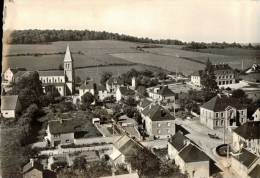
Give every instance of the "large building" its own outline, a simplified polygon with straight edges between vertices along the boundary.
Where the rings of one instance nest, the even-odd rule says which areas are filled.
[[[67,46],[67,47],[64,59],[64,70],[58,70],[42,71],[38,71],[40,80],[41,80],[43,87],[44,92],[46,88],[46,86],[53,85],[57,89],[61,96],[66,96],[74,94],[75,86],[75,74],[73,62],[73,58],[72,58],[69,46]]]
[[[247,122],[247,108],[234,98],[230,97],[226,95],[222,95],[218,94],[218,95],[214,97],[200,107],[200,122],[205,125],[211,129],[224,128],[222,127],[235,126]]]
[[[220,87],[224,87],[231,84],[235,84],[235,78],[236,78],[234,70],[227,64],[216,64],[212,65],[216,79],[217,85]],[[193,73],[191,76],[191,83],[196,86],[201,87],[201,79],[202,71],[200,71]]]
[[[150,104],[150,105],[146,107],[142,112],[141,110],[141,116],[142,116],[146,131],[149,136],[153,136],[157,138],[168,138],[175,133],[175,120],[174,116],[171,115],[170,112],[158,104]]]

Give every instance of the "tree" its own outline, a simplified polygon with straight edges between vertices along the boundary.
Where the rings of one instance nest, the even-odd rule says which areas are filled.
[[[62,64],[59,65],[59,70],[64,70],[64,68]]]
[[[91,93],[87,92],[81,97],[81,99],[83,104],[85,104],[88,108],[94,101],[94,97]]]
[[[36,104],[32,104],[27,108],[26,112],[27,110],[28,117],[33,118],[37,117],[39,113],[39,109],[37,105]]]
[[[82,170],[86,169],[86,166],[87,162],[85,158],[81,156],[82,157],[78,157],[74,160],[73,165],[73,169],[82,169],[80,170],[84,169]]]
[[[75,81],[78,85],[79,84],[82,82],[80,77],[78,76],[77,75]]]
[[[206,63],[206,67],[205,68],[203,72],[202,70],[201,79],[201,83],[204,91],[207,92],[215,92],[218,88],[216,81],[216,77],[215,77],[213,65],[211,63],[209,59],[208,59]]]
[[[100,82],[103,86],[106,86],[106,81],[110,78],[112,77],[112,73],[108,72],[104,72],[101,77]]]
[[[247,97],[245,92],[241,89],[235,89],[237,90],[233,90],[232,93],[232,97],[235,98],[246,98]]]

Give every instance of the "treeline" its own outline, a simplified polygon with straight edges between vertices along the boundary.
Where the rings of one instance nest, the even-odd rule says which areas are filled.
[[[39,30],[36,29],[32,30],[16,30],[11,33],[10,38],[6,39],[7,44],[31,44],[46,43],[58,41],[71,41],[92,40],[117,40],[134,42],[147,43],[159,44],[176,45],[184,45],[185,43],[181,41],[177,40],[165,39],[167,40],[154,40],[150,38],[140,38],[132,36],[122,34],[106,32],[104,31],[100,32],[100,31],[78,30]]]
[[[155,44],[174,45],[184,45],[183,49],[188,50],[212,48],[226,48],[230,47],[235,48],[260,49],[260,45],[253,45],[250,43],[247,45],[242,45],[236,42],[232,43],[228,43],[224,42],[220,43],[216,42],[209,43],[199,42],[184,42],[179,40],[171,39],[164,39],[156,40],[149,38],[140,38],[128,35],[108,32],[104,31],[100,31],[78,30],[43,30],[31,29],[29,30],[16,30],[11,33],[10,37],[5,40],[9,44],[40,44],[58,41],[71,41],[94,40],[115,40],[135,42]],[[151,47],[150,45],[146,47]]]
[[[186,45],[181,49],[188,50],[204,49],[211,48],[216,48],[220,49],[229,48],[236,48],[253,49],[260,49],[260,45],[253,45],[250,43],[247,45],[242,45],[239,43],[233,42],[235,43],[228,43],[224,42],[220,43],[216,42],[209,43],[199,42],[190,42],[192,43],[187,43],[187,45]]]

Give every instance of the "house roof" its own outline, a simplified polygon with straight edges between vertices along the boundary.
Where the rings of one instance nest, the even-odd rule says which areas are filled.
[[[217,74],[225,74],[234,73],[233,69],[227,64],[214,64],[216,65],[212,65],[214,70],[214,73]]]
[[[184,148],[179,154],[179,155],[186,163],[195,162],[205,161],[209,161],[210,159],[207,155],[196,146],[192,144],[190,144]]]
[[[201,76],[202,70],[199,70],[194,72],[190,75],[193,76]]]
[[[107,83],[110,85],[113,85],[111,84],[116,85],[124,85],[124,82],[122,78],[118,77],[112,77],[108,79]]]
[[[253,164],[254,163],[255,163],[257,159],[259,159],[256,155],[243,148],[242,149],[239,155],[233,156],[236,160],[237,160],[242,164],[248,168],[250,168]]]
[[[23,173],[26,173],[33,169],[37,169],[41,171],[43,171],[43,165],[40,164],[40,163],[33,160],[30,160],[23,168]]]
[[[170,138],[169,142],[175,149],[179,151],[186,145],[187,145],[187,140],[190,140],[180,132],[177,132],[175,135]]]
[[[26,68],[9,68],[12,73],[14,74],[19,71],[26,71]]]
[[[158,95],[159,94],[163,96],[174,96],[175,94],[173,91],[168,88],[168,86],[164,86],[158,91]]]
[[[115,175],[111,176],[101,177],[99,178],[139,178],[139,175],[136,173],[129,173],[129,174]]]
[[[212,111],[217,112],[225,111],[225,109],[229,106],[233,107],[237,109],[246,109],[246,107],[241,104],[236,98],[234,98],[224,95],[218,95],[214,97],[207,102],[202,105],[201,107]]]
[[[53,85],[54,86],[64,86],[66,84],[64,83],[42,83],[42,86],[46,87],[47,86]]]
[[[94,81],[86,81],[88,82],[84,82],[80,87],[80,89],[94,89],[94,83],[95,85]]]
[[[135,91],[130,89],[126,87],[119,87],[119,90],[122,95],[126,96],[130,96],[135,94]]]
[[[260,172],[260,166],[258,163],[253,170],[252,168],[252,170],[248,175],[252,178],[259,178]]]
[[[236,133],[240,136],[246,139],[260,139],[260,121],[255,121],[251,122],[247,122],[233,130]]]
[[[97,91],[105,91],[107,89],[102,85],[97,85]]]
[[[1,110],[15,110],[17,105],[18,99],[18,95],[11,95],[9,96],[1,96]]]
[[[126,135],[124,135],[114,142],[114,145],[121,153],[122,154],[127,157],[136,156],[137,153],[144,148],[141,144],[135,141]]]
[[[72,133],[76,130],[74,129],[80,125],[75,121],[73,120],[75,119],[69,119],[67,120],[55,120],[49,121],[49,125],[50,133],[53,134],[71,133]]]
[[[142,100],[141,101],[139,105],[140,107],[145,108],[146,107],[152,103],[153,102],[145,98]]]
[[[40,77],[47,76],[64,76],[64,71],[62,70],[50,70],[48,71],[38,71]]]
[[[155,105],[150,105],[150,106],[145,108],[142,112],[143,114],[147,116],[153,121],[160,121],[169,120],[173,120],[175,119],[174,116],[171,115],[168,110],[167,110],[158,104],[153,104]]]

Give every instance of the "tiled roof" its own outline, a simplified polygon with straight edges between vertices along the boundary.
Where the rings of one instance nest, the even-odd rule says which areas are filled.
[[[110,77],[112,78],[108,79],[107,83],[110,85],[113,85],[111,84],[116,85],[124,85],[124,82],[122,78],[118,77]]]
[[[217,70],[232,70],[232,68],[227,64],[216,64],[212,65],[214,70],[216,71]]]
[[[233,130],[236,133],[240,136],[246,139],[260,139],[260,121],[255,121],[251,122],[247,122]]]
[[[225,95],[218,95],[214,97],[207,102],[202,105],[201,107],[212,111],[217,112],[225,111],[225,109],[229,106],[233,107],[237,109],[246,109],[246,107],[241,104],[237,99],[230,97],[229,97]]]
[[[233,157],[241,163],[248,168],[250,168],[253,164],[254,163],[259,159],[256,155],[250,152],[243,148],[242,148],[241,152],[237,155]]]
[[[119,87],[119,89],[122,95],[126,96],[130,96],[135,94],[135,91],[130,89],[126,87]]]
[[[191,74],[191,76],[201,76],[202,72],[202,70],[198,70],[200,71],[196,71]]]
[[[173,91],[169,89],[168,86],[164,86],[158,91],[158,95],[159,94],[163,96],[174,96],[175,94],[176,93],[172,92]]]
[[[53,134],[71,133],[72,133],[76,130],[74,129],[80,125],[75,121],[73,120],[75,119],[70,119],[68,120],[57,120],[49,121],[49,125],[50,133]]]
[[[114,145],[121,153],[122,154],[128,157],[135,156],[136,156],[136,155],[139,151],[143,149],[143,146],[129,137],[125,135],[121,137],[115,142],[114,141]]]
[[[18,95],[12,95],[8,96],[1,96],[1,110],[15,110],[16,108],[16,107],[18,100]]]
[[[190,140],[181,133],[182,132],[177,132],[175,135],[170,138],[169,142],[175,149],[179,151],[183,148],[184,148],[185,145],[187,145],[187,141],[188,141]]]
[[[151,104],[153,102],[149,100],[145,98],[146,99],[141,100],[140,105],[139,103],[140,107],[144,108]]]
[[[252,170],[249,174],[250,178],[259,178],[260,174],[260,166],[258,163],[253,170],[252,168]]]
[[[64,71],[62,70],[50,70],[48,71],[38,71],[40,77],[45,76],[64,76]]]
[[[36,161],[33,160],[29,162],[23,167],[23,173],[29,172],[29,171],[33,169],[37,169],[41,171],[43,171],[43,166],[39,163]]]
[[[179,155],[186,163],[195,162],[205,161],[209,161],[210,159],[207,155],[196,146],[192,144],[190,144],[184,148],[179,154]]]
[[[86,83],[85,81],[80,87],[80,89],[94,89],[94,83],[95,85],[94,81],[89,81]]]
[[[150,105],[150,106],[145,108],[142,112],[143,114],[147,116],[153,121],[160,121],[169,120],[173,120],[175,119],[174,116],[171,115],[168,110],[167,110],[158,104],[154,104],[156,105]]]

